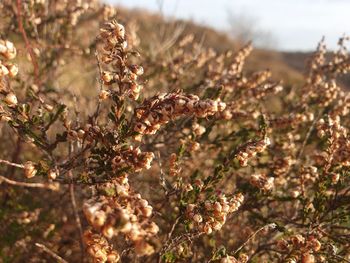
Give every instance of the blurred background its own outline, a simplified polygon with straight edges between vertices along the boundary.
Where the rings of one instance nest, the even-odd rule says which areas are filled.
[[[251,39],[255,46],[268,49],[272,49],[282,51],[309,51],[314,50],[317,44],[323,36],[325,36],[328,47],[332,49],[336,48],[338,38],[350,31],[350,19],[349,15],[350,7],[350,0],[214,0],[105,0],[106,3],[112,4],[134,9],[141,9],[156,13],[160,13],[168,18],[175,18],[179,19],[190,20],[196,23],[214,28],[219,31],[227,33],[235,40],[245,42]]]

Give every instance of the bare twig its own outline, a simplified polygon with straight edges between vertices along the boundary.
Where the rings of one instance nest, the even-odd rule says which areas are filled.
[[[42,250],[43,251],[47,253],[57,260],[57,262],[62,263],[67,263],[69,262],[65,260],[54,252],[48,248],[44,245],[39,243],[35,243],[35,247],[36,246]]]
[[[248,237],[248,239],[231,254],[234,255],[240,251],[251,239],[255,237],[258,233],[267,228],[275,228],[276,226],[276,224],[272,223],[267,225],[266,225],[260,228]]]
[[[164,190],[165,194],[167,195],[169,191],[168,186],[167,188],[167,183],[165,178],[162,166],[160,153],[158,150],[157,155],[157,157],[160,170],[160,176],[159,174],[160,179],[159,177],[160,184]]]
[[[304,139],[301,147],[297,155],[297,159],[300,159],[305,149],[305,147],[314,129],[316,124],[320,118],[321,114],[319,114],[314,120],[308,130],[306,135]]]
[[[204,232],[198,232],[194,233],[186,233],[177,237],[172,238],[170,244],[165,245],[161,251],[159,253],[158,263],[162,262],[162,257],[166,251],[170,250],[175,247],[180,245],[187,241],[190,242],[204,234],[206,233]]]
[[[13,163],[17,163],[19,159],[19,157],[22,147],[22,142],[20,137],[18,137],[17,140],[15,148],[11,158],[11,162]],[[6,171],[6,176],[9,176],[7,177],[12,178],[14,174],[15,170],[16,169],[14,168],[19,166],[14,166],[10,165]]]
[[[345,262],[350,263],[350,260],[347,259],[338,255],[333,255],[334,257]]]
[[[178,216],[173,224],[169,233],[168,232],[167,243],[171,238],[173,233],[181,218],[181,216]]]
[[[69,186],[70,193],[70,197],[73,210],[76,223],[77,227],[78,227],[80,239],[81,257],[81,262],[83,262],[84,256],[84,249],[85,251],[83,240],[83,231],[81,222],[78,211],[76,202],[75,195],[74,185],[73,181],[72,181]],[[70,178],[73,179],[73,176],[71,170],[69,173]]]
[[[24,165],[15,163],[5,160],[0,159],[0,164],[5,164],[10,166],[19,168],[23,169],[24,167]]]
[[[102,69],[100,60],[98,55],[98,51],[96,49],[95,54],[95,56],[98,69],[99,73],[99,78],[97,78],[97,80],[99,84],[99,88],[100,88],[99,92],[101,92],[103,88],[102,89],[103,84],[102,79],[103,70]],[[94,113],[92,117],[93,117],[93,120],[96,124],[99,113],[101,105],[101,102],[99,98],[98,99],[98,100],[96,108]]]
[[[17,0],[17,16],[18,26],[23,38],[27,50],[30,56],[32,64],[33,64],[34,70],[35,81],[38,86],[39,86],[39,69],[38,64],[36,60],[35,55],[33,51],[33,49],[28,38],[25,30],[23,26],[22,14],[21,10],[22,6],[22,0]]]
[[[30,183],[14,181],[7,178],[3,176],[0,176],[0,185],[3,181],[4,182],[11,185],[23,187],[34,188],[39,188],[48,189],[53,191],[57,191],[59,188],[60,187],[56,184],[48,183]]]

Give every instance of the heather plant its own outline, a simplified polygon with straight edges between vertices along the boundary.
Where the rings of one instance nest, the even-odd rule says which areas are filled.
[[[160,39],[157,52],[138,35],[138,21],[119,13],[115,8],[94,1],[4,0],[0,4],[0,24],[1,158],[0,255],[3,262],[180,262],[303,262],[350,262],[350,144],[349,129],[350,95],[338,82],[338,78],[350,71],[350,58],[346,48],[347,37],[339,39],[339,49],[333,53],[327,52],[323,39],[309,61],[303,84],[289,85],[275,79],[267,68],[252,72],[243,67],[252,50],[250,42],[238,50],[219,52],[203,46],[194,35],[181,34],[179,28],[170,38]]]

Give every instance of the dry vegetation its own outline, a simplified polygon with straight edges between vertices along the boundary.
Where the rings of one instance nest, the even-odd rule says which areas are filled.
[[[350,262],[350,137],[349,133],[350,95],[337,84],[337,79],[350,71],[350,58],[346,48],[346,37],[339,40],[339,50],[329,55],[322,40],[310,60],[304,77],[284,64],[275,64],[282,58],[275,52],[256,51],[249,61],[252,46],[248,44],[239,48],[224,36],[203,28],[177,21],[163,21],[160,17],[104,6],[94,1],[34,0],[2,0],[0,4],[0,63],[1,119],[0,132],[2,140],[0,162],[0,262],[7,262],[256,262]]]

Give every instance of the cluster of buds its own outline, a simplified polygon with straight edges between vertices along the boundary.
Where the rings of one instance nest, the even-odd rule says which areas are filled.
[[[242,145],[238,148],[238,152],[235,157],[239,160],[241,166],[247,166],[248,162],[249,159],[253,158],[257,154],[263,152],[270,144],[270,140],[267,136],[262,139],[257,141],[251,141],[246,143]]]
[[[326,119],[320,119],[316,126],[318,136],[322,138],[326,136],[328,137],[329,146],[327,151],[328,157],[326,157],[327,161],[334,163],[339,163],[344,166],[350,166],[350,139],[346,128],[341,125],[339,116],[333,119],[334,118],[329,117],[325,120]]]
[[[317,98],[319,98],[320,102],[320,106],[326,107],[330,105],[334,100],[335,102],[341,90],[341,88],[337,85],[335,81],[333,81],[329,83],[328,82],[324,83],[318,87],[319,89],[317,93]],[[322,96],[319,96],[319,94],[322,94]]]
[[[240,106],[238,106],[234,103],[229,103],[231,104],[228,104],[225,110],[221,112],[216,115],[218,119],[223,119],[227,120],[234,119],[252,119],[250,118],[256,119],[260,114],[260,112],[256,111],[247,111],[239,109],[236,108]]]
[[[308,182],[307,181],[311,182],[315,182],[316,180],[319,176],[317,167],[313,166],[302,166],[299,171],[300,175],[300,176],[304,182]]]
[[[125,168],[133,168],[136,172],[140,171],[145,168],[145,169],[149,169],[154,158],[154,154],[151,152],[141,152],[140,148],[138,148],[138,147],[134,149],[134,147],[130,145],[130,146],[123,147],[121,148],[117,151],[117,155],[112,159],[112,168],[115,170],[119,170]]]
[[[186,208],[186,214],[187,218],[191,220],[195,225],[198,230],[207,234],[210,234],[214,231],[220,230],[225,223],[227,218],[227,214],[237,211],[244,201],[244,197],[241,193],[234,195],[231,199],[222,194],[218,196],[216,201],[207,200],[203,203],[199,205],[192,204],[188,204]]]
[[[1,78],[7,76],[11,77],[12,78],[16,76],[18,72],[18,67],[14,64],[7,62],[2,62],[1,57],[5,58],[5,60],[9,60],[15,58],[17,53],[16,49],[13,43],[7,40],[1,40],[0,38],[0,87],[2,90]],[[15,107],[18,103],[18,101],[16,96],[13,92],[5,90],[5,96],[3,100],[6,104],[7,106],[11,107]]]
[[[350,94],[348,93],[341,92],[339,95],[339,97],[336,103],[337,103],[330,113],[330,115],[332,118],[336,118],[336,116],[346,116],[350,111]]]
[[[321,243],[317,238],[313,236],[305,237],[299,234],[297,234],[292,236],[287,239],[282,239],[277,242],[277,247],[281,250],[289,255],[285,262],[294,263],[300,262],[307,263],[313,263],[317,261],[313,253],[320,251],[321,247]]]
[[[274,177],[268,177],[264,174],[252,174],[250,180],[250,184],[264,191],[270,191],[274,186]]]
[[[89,3],[86,2],[82,3],[81,1],[77,1],[76,7],[75,7],[73,11],[69,12],[69,21],[72,26],[76,26],[78,23],[80,18],[90,7]]]
[[[4,101],[8,107],[15,107],[18,103],[17,96],[12,92],[10,92],[5,96]]]
[[[107,262],[110,263],[114,263],[119,262],[120,258],[120,257],[119,253],[114,250],[113,249],[109,244],[107,240],[101,235],[97,233],[95,233],[91,230],[86,230],[84,234],[84,242],[86,246],[86,249],[88,253],[93,260],[93,262],[99,263],[103,263]]]
[[[178,175],[181,169],[179,167],[178,162],[178,158],[176,154],[174,153],[173,152],[170,156],[169,163],[169,172],[170,176],[172,176],[173,177]]]
[[[37,172],[37,170],[34,163],[30,161],[27,161],[24,165],[24,173],[26,177],[27,178],[31,178],[35,176]]]
[[[64,127],[66,128],[67,132],[67,138],[71,141],[76,141],[80,142],[84,141],[90,143],[94,142],[99,137],[103,136],[103,131],[100,127],[96,125],[94,126],[90,124],[89,124],[84,125],[84,127],[72,127],[72,124],[70,120],[66,119],[66,111],[64,114]]]
[[[241,83],[245,85],[243,86],[249,89],[254,89],[265,83],[272,75],[270,70],[262,70],[264,71],[259,71],[254,73],[248,78],[243,78]]]
[[[314,104],[317,99],[317,103],[324,107],[337,100],[337,98],[342,92],[340,87],[335,82],[335,77],[340,74],[346,74],[350,69],[349,56],[345,42],[350,38],[344,37],[339,40],[339,48],[337,52],[335,52],[333,56],[329,58],[327,55],[327,50],[323,39],[320,43],[318,48],[310,62],[309,71],[309,75],[307,79],[307,85],[305,85],[305,90],[303,94],[302,100],[305,106],[310,98]],[[328,76],[330,80],[326,80]]]
[[[299,133],[296,133],[291,131],[284,134],[283,138],[280,138],[283,140],[280,140],[276,141],[276,146],[280,148],[286,153],[289,153],[289,155],[293,155],[297,150],[297,142],[300,141],[301,137]]]
[[[7,40],[1,40],[0,38],[0,55],[1,55],[7,59],[10,60],[10,59],[14,59],[16,57],[17,53],[16,49],[13,43]]]
[[[230,65],[228,74],[235,76],[241,73],[243,69],[244,63],[246,59],[252,51],[253,49],[251,43],[249,43],[238,51],[235,55],[233,59],[233,63]]]
[[[312,113],[299,113],[295,114],[290,114],[290,115],[277,118],[269,120],[270,126],[274,128],[280,128],[278,129],[285,128],[292,128],[307,122],[313,121],[314,119],[314,114]]]
[[[206,129],[205,127],[201,125],[196,122],[192,124],[192,129],[194,134],[199,137],[200,136],[205,133]]]
[[[4,57],[7,60],[14,59],[16,56],[17,52],[15,47],[13,43],[7,40],[1,40],[0,38],[0,55]],[[18,67],[14,64],[7,62],[2,62],[0,59],[0,77],[7,76],[11,77],[12,78],[16,76],[18,72]]]
[[[249,258],[247,254],[242,253],[242,255],[241,253],[238,259],[233,256],[227,255],[226,255],[220,259],[220,263],[244,263],[248,262]]]
[[[266,83],[255,88],[247,90],[247,95],[252,98],[259,99],[263,98],[264,97],[269,94],[276,94],[282,91],[284,87],[277,83]]]
[[[330,59],[326,59],[327,57],[327,50],[323,40],[319,44],[318,49],[315,53],[313,57],[310,61],[309,71],[309,75],[307,79],[307,85],[305,85],[304,90],[302,97],[302,100],[305,107],[310,101],[313,103],[318,103],[320,107],[325,107],[336,101],[338,96],[342,93],[341,88],[336,84],[335,79],[336,75],[340,74],[344,74],[349,72],[350,67],[349,58],[346,46],[344,44],[344,37],[339,43],[339,49]],[[330,80],[327,80],[327,77],[330,77]]]
[[[135,131],[141,135],[146,134],[155,134],[160,129],[161,125],[168,123],[170,121],[182,116],[190,116],[192,115],[203,118],[214,115],[215,113],[223,111],[226,107],[226,103],[216,100],[200,100],[198,96],[194,95],[188,95],[177,93],[170,93],[166,94],[162,94],[154,97],[144,102],[142,106],[136,109],[135,113],[136,121],[134,128]]]
[[[112,64],[112,70],[106,70],[101,73],[101,79],[105,85],[110,86],[115,83],[118,85],[118,95],[127,94],[131,99],[137,100],[143,87],[138,81],[138,77],[143,74],[143,68],[138,65],[129,65],[127,55],[128,56],[126,35],[124,26],[115,21],[106,24],[104,28],[101,29],[100,38],[103,42],[103,48],[102,61],[105,65]],[[109,92],[104,91],[100,94],[100,98],[105,98]]]
[[[150,221],[153,209],[141,195],[131,190],[126,176],[114,180],[99,187],[99,189],[107,192],[108,196],[101,195],[97,198],[93,198],[85,202],[83,209],[85,215],[89,223],[95,230],[100,232],[105,238],[111,238],[120,234],[124,234],[128,239],[134,243],[135,249],[138,255],[149,255],[153,253],[155,249],[146,241],[151,237],[155,236],[159,230],[158,226],[154,222]]]
[[[186,150],[188,150],[188,152],[195,152],[199,150],[200,148],[200,143],[197,142],[192,140],[188,140],[183,143],[186,145]]]
[[[286,174],[290,170],[291,166],[295,163],[295,161],[291,156],[287,156],[283,158],[277,158],[274,160],[273,161],[270,166],[272,171],[276,177],[279,177]]]
[[[0,60],[0,77],[4,76],[8,76],[7,75],[12,78],[16,76],[18,72],[18,68],[15,64],[7,63],[3,64]]]
[[[17,223],[20,224],[27,224],[35,222],[38,220],[40,213],[40,208],[39,210],[38,208],[33,211],[25,211],[20,213],[16,218]]]

